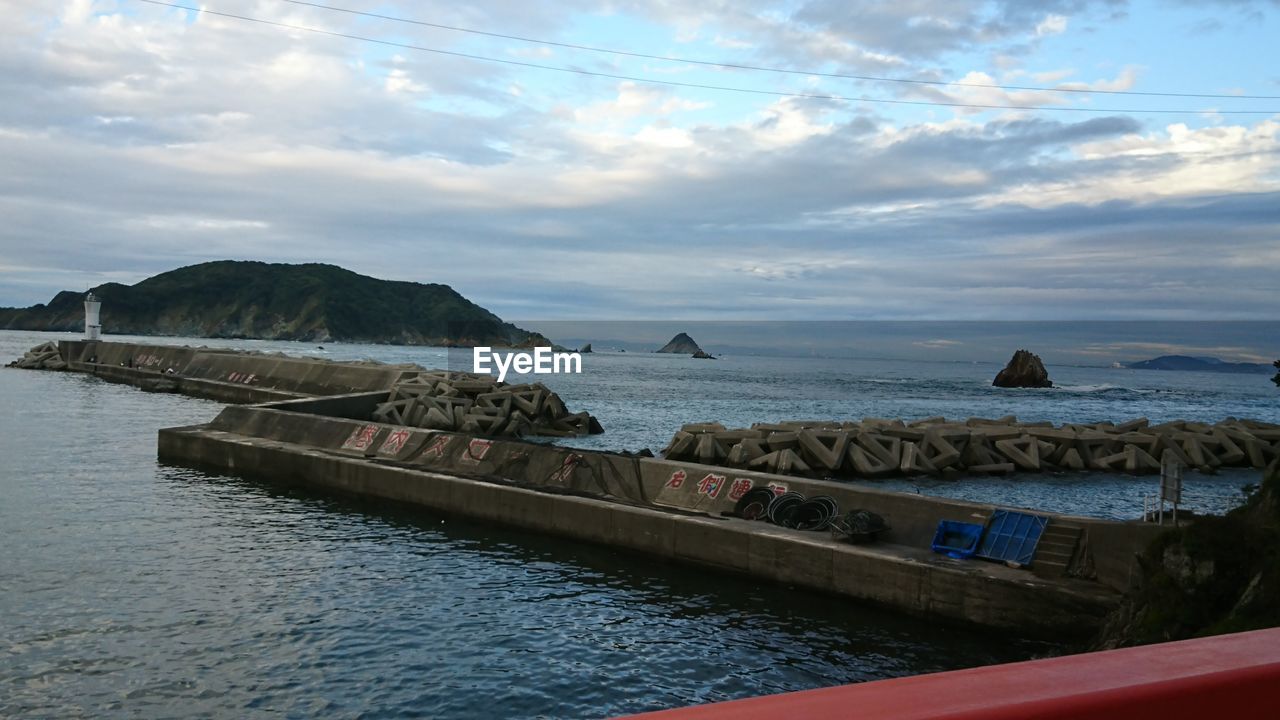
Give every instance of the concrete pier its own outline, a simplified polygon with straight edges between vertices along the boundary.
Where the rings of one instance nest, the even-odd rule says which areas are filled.
[[[1079,529],[1090,541],[1080,544],[1076,568],[1089,567],[1088,578],[1040,574],[995,563],[954,559],[929,551],[929,541],[940,519],[982,521],[993,510],[990,506],[852,487],[838,483],[724,469],[692,463],[633,457],[370,422],[367,415],[382,396],[370,393],[226,409],[209,425],[161,430],[159,448],[161,461],[218,469],[274,481],[413,504],[439,511],[647,554],[665,560],[708,567],[838,595],[936,619],[1046,636],[1065,635],[1098,625],[1129,582],[1133,552],[1151,538],[1152,526],[1053,515],[1051,521]],[[732,487],[767,487],[772,483],[810,494],[830,494],[845,508],[866,507],[884,516],[891,527],[878,544],[856,545],[834,539],[830,533],[794,530],[724,515],[733,508]]]
[[[494,434],[514,419],[542,422],[553,432],[568,434],[592,429],[589,414],[568,412],[546,388],[515,386],[501,388],[411,366],[332,362],[200,348],[105,342],[61,342],[57,359],[68,369],[150,389],[181,392],[232,403],[208,424],[160,431],[160,460],[331,491],[395,501],[469,517],[837,595],[943,621],[979,625],[1027,635],[1075,635],[1098,626],[1136,576],[1135,557],[1161,529],[1149,524],[1037,513],[1048,525],[1029,567],[947,557],[929,550],[935,531],[943,520],[982,524],[993,516],[994,506],[882,490],[792,474],[845,462],[885,473],[935,468],[969,455],[985,462],[997,458],[974,453],[973,444],[929,421],[910,426],[894,421],[877,421],[875,433],[791,423],[730,432],[716,423],[686,426],[677,440],[681,450],[661,459],[538,444]],[[738,500],[750,491],[767,489],[771,498],[788,492],[827,497],[842,512],[865,510],[888,524],[873,544],[852,544],[827,531],[805,531],[732,516]],[[1016,428],[996,421],[978,429],[1015,462],[1038,451],[1050,428]],[[439,428],[447,404],[457,425]],[[456,406],[464,396],[473,403],[459,412]]]

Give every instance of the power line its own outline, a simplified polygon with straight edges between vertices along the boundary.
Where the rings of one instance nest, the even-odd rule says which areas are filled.
[[[798,93],[658,79],[555,66],[440,49],[350,34],[156,0],[137,0],[149,4],[261,24],[286,29],[334,37],[479,61],[602,78],[658,85],[801,99],[977,109],[1080,112],[1126,114],[1196,114],[1208,111],[1200,109],[1127,109],[1059,106],[1005,105],[857,97],[827,94]],[[1280,114],[1280,110],[1215,110],[1214,113],[1224,115],[1269,115]]]
[[[1280,96],[1173,92],[1160,92],[990,84],[958,81],[945,81],[886,77],[810,71],[650,54],[540,39],[467,28],[345,8],[303,0],[280,0],[292,4],[360,16],[509,40],[637,58],[733,69],[841,79],[922,85],[966,87],[1009,90],[1138,96],[1217,99],[1280,99]]]

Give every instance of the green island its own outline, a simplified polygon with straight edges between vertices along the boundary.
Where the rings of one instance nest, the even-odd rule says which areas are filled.
[[[117,335],[165,336],[449,346],[483,345],[521,347],[550,344],[541,335],[521,329],[467,299],[447,285],[375,279],[329,264],[287,264],[229,260],[203,263],[164,272],[131,285],[108,283],[88,289],[103,302],[102,319],[104,332]],[[0,308],[0,330],[77,331],[84,327],[84,292],[61,291],[48,303],[25,308]]]

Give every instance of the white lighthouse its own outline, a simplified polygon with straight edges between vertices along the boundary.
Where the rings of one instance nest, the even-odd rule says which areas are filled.
[[[87,295],[84,302],[85,310],[85,340],[98,340],[101,334],[100,313],[101,303],[91,291]]]

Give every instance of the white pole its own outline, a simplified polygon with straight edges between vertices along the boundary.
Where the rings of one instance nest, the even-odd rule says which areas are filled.
[[[99,340],[101,331],[100,316],[101,302],[90,292],[86,297],[84,302],[85,310],[85,340]]]

